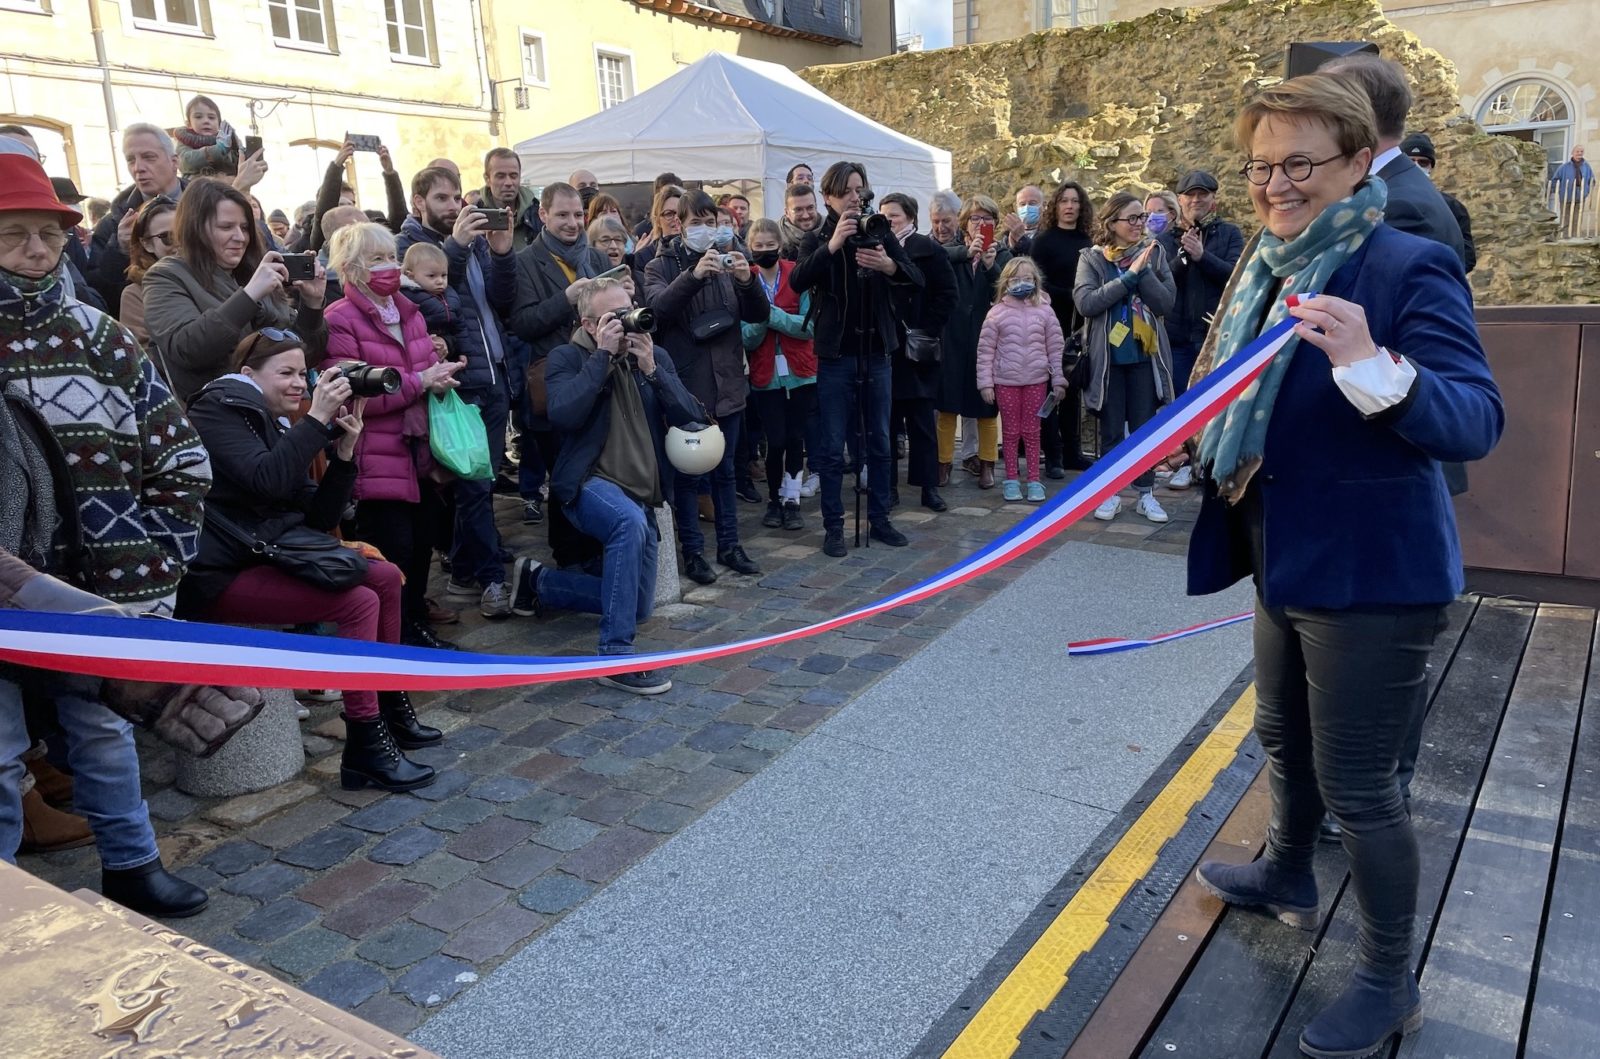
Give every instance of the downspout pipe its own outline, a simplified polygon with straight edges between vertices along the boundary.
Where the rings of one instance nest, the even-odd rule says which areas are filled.
[[[98,9],[99,0],[86,0],[92,31],[97,65],[100,72],[113,170],[120,156],[120,146],[118,142],[119,125],[114,101],[112,75],[108,60],[103,28]]]

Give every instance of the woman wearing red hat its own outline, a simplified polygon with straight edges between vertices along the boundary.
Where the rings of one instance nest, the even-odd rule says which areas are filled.
[[[69,297],[61,280],[61,254],[81,214],[60,203],[37,160],[0,153],[0,395],[0,549],[97,597],[94,605],[128,614],[170,613],[178,582],[195,553],[209,465],[198,438],[132,335],[108,316]],[[22,768],[17,758],[30,745],[18,681],[26,679],[54,709],[75,781],[74,804],[92,826],[103,868],[102,890],[108,897],[150,915],[179,916],[197,913],[208,901],[204,890],[169,875],[162,866],[141,789],[134,740],[128,723],[104,705],[104,695],[121,690],[114,682],[9,669],[0,674],[0,859],[12,858],[20,831],[17,790]]]

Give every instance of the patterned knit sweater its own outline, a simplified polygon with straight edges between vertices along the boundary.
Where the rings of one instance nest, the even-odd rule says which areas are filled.
[[[39,281],[0,271],[0,387],[27,398],[47,422],[65,454],[77,496],[88,567],[85,588],[136,612],[170,613],[177,585],[196,553],[203,498],[210,482],[209,460],[199,438],[134,338],[114,318],[66,297],[54,275]]]

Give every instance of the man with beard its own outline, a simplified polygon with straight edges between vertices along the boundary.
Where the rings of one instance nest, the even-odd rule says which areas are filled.
[[[434,167],[419,171],[412,182],[412,216],[405,220],[396,244],[401,259],[412,244],[422,241],[442,248],[449,262],[449,285],[476,310],[487,356],[481,362],[470,360],[458,376],[460,397],[480,410],[488,436],[492,469],[497,472],[503,458],[509,405],[509,389],[506,374],[509,340],[500,319],[512,310],[517,289],[511,230],[488,231],[486,215],[478,208],[462,209],[460,182],[447,170]],[[510,615],[510,601],[492,504],[492,480],[461,480],[455,484],[455,524],[448,598],[460,604],[478,600],[484,617],[499,618]]]
[[[817,227],[820,220],[815,191],[811,183],[791,183],[785,191],[785,212],[780,224],[782,232],[781,255],[785,260],[797,260],[800,245],[806,235]]]
[[[515,251],[521,251],[538,235],[540,227],[539,204],[533,190],[522,185],[522,164],[516,152],[508,148],[496,147],[487,153],[484,164],[485,187],[479,193],[479,203],[483,206],[505,209],[509,212]]]
[[[579,297],[592,280],[611,267],[605,253],[588,246],[581,195],[572,184],[556,182],[544,187],[539,205],[542,229],[538,237],[516,256],[516,294],[510,321],[514,334],[529,347],[528,372],[534,392],[542,386],[548,353],[570,342],[580,323],[577,307]],[[596,556],[595,544],[574,527],[557,501],[547,509],[549,539],[556,566],[572,568]],[[530,439],[548,469],[555,467],[560,443],[542,409],[531,406],[524,409],[525,446]]]

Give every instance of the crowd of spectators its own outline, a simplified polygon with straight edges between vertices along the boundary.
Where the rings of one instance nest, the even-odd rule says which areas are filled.
[[[0,447],[11,457],[0,468],[0,589],[14,606],[295,627],[326,622],[340,637],[445,650],[461,605],[496,620],[560,609],[597,613],[599,653],[627,657],[654,601],[661,517],[671,517],[684,575],[700,584],[762,572],[741,543],[741,504],[764,504],[763,527],[798,533],[817,504],[825,556],[845,557],[847,479],[871,543],[899,548],[900,461],[921,507],[939,514],[957,469],[1016,504],[1047,500],[1047,482],[1087,466],[1084,412],[1098,419],[1097,446],[1107,450],[1183,392],[1244,244],[1241,228],[1221,218],[1217,177],[1196,169],[1167,191],[1120,191],[1097,204],[1079,181],[1023,186],[1003,205],[983,193],[877,191],[860,161],[793,167],[776,218],[753,218],[747,196],[713,196],[667,172],[656,179],[647,216],[630,226],[620,200],[585,169],[534,192],[515,152],[496,147],[482,159],[482,187],[466,189],[457,163],[435,158],[406,181],[380,146],[387,209],[363,212],[345,179],[346,143],[305,205],[266,213],[252,194],[268,163],[199,96],[176,131],[140,122],[121,133],[130,184],[98,207],[44,172],[27,131],[0,126]],[[117,681],[33,681],[0,672],[0,853],[99,842],[108,893],[155,915],[197,912],[205,894],[162,869],[140,793],[129,715],[188,749],[213,750],[261,707],[253,688],[122,688]],[[344,693],[343,785],[408,791],[434,780],[404,753],[439,741],[402,692]],[[487,439],[487,476],[455,474],[437,458],[429,437],[434,410],[458,402],[477,412]],[[502,543],[493,495],[515,494],[523,525],[544,525],[548,548],[516,557]],[[75,818],[22,793],[28,777],[57,777],[51,761],[78,774]],[[675,466],[668,431],[703,433],[714,425],[723,449],[709,470]],[[642,669],[600,680],[646,696],[671,688],[666,673]],[[1432,143],[1400,143],[1381,139],[1377,165],[1432,157]],[[1138,516],[1165,523],[1149,471],[1136,480]],[[1194,482],[1188,452],[1169,458],[1171,489]],[[428,594],[435,562],[450,576],[439,597]],[[1116,519],[1122,500],[1112,496],[1094,517]],[[1437,223],[1429,201],[1404,216]]]

